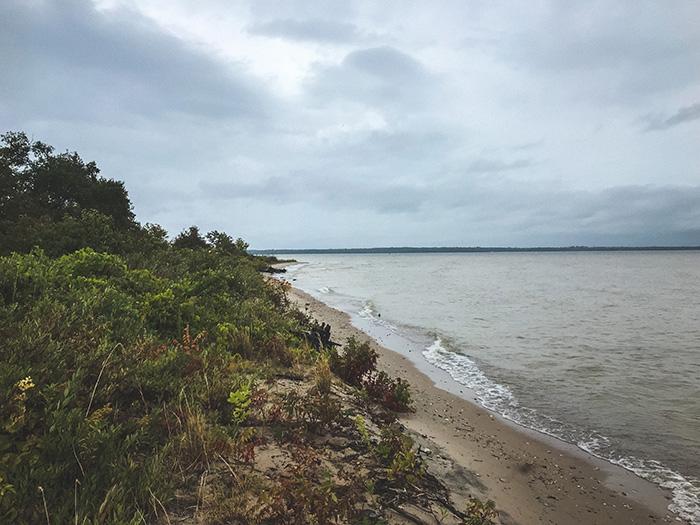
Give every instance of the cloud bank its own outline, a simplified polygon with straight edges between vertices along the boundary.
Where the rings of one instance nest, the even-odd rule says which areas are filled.
[[[576,4],[540,1],[529,4],[466,2],[254,2],[133,0],[6,0],[0,7],[0,131],[21,130],[62,150],[77,150],[85,160],[95,160],[105,176],[125,180],[139,220],[161,224],[173,235],[193,224],[243,237],[255,248],[477,245],[485,246],[652,245],[700,244],[700,14],[693,0],[662,4],[646,0]]]

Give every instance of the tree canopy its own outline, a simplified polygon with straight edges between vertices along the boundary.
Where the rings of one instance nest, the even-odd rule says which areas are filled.
[[[108,227],[118,232],[131,230],[138,227],[130,200],[123,182],[98,176],[100,171],[95,162],[84,162],[76,152],[54,153],[54,148],[40,141],[31,141],[24,132],[7,132],[0,137],[0,245],[4,254],[12,251],[27,252],[36,244],[42,244],[49,230],[59,228],[64,234],[82,224],[82,230]],[[84,246],[70,246],[70,251]]]

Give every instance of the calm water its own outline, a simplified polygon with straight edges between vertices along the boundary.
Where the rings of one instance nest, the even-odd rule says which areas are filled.
[[[547,432],[674,490],[673,510],[700,525],[700,252],[596,252],[590,253],[414,254],[380,255],[299,255],[294,258],[307,263],[292,267],[286,278],[299,288],[337,308],[411,338],[419,344],[424,359],[449,372],[459,382],[472,389],[481,404],[525,426]]]

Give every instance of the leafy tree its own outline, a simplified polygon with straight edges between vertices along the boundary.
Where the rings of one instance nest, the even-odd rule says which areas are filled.
[[[247,250],[249,245],[243,239],[239,238],[234,241],[232,237],[225,233],[222,233],[215,230],[208,233],[206,237],[210,244],[216,249],[232,255],[247,255]]]
[[[78,154],[69,152],[54,154],[52,147],[38,141],[31,141],[24,132],[9,132],[0,136],[0,243],[2,253],[13,251],[28,251],[34,245],[28,243],[40,241],[52,227],[65,221],[84,222],[90,217],[95,220],[97,215],[83,212],[92,210],[107,218],[110,223],[109,231],[126,231],[138,228],[129,198],[123,182],[100,177],[97,165],[93,162],[85,163]],[[64,252],[77,248],[65,246]]]
[[[1,141],[0,146],[0,221],[4,222],[18,219],[21,214],[26,213],[30,210],[30,202],[26,197],[31,192],[29,166],[34,158],[44,158],[52,153],[52,148],[40,142],[31,143],[25,134],[20,132],[8,132],[0,137]]]
[[[173,241],[173,247],[181,249],[198,249],[209,248],[210,246],[201,234],[197,226],[191,226],[190,228],[181,232]]]

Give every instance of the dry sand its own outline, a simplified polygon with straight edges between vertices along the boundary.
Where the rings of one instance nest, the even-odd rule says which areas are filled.
[[[514,426],[459,395],[461,386],[435,369],[430,374],[437,379],[440,388],[405,356],[381,346],[366,334],[351,325],[349,316],[330,307],[299,290],[293,288],[290,299],[320,322],[331,324],[333,341],[342,343],[352,336],[361,341],[367,341],[380,353],[379,368],[393,376],[406,379],[412,387],[415,413],[400,416],[400,421],[411,433],[418,444],[432,451],[428,461],[429,471],[448,483],[457,507],[462,509],[470,496],[495,500],[501,524],[523,524],[546,523],[561,525],[686,523],[669,512],[670,493],[620,468],[598,459],[576,448],[538,433]]]

